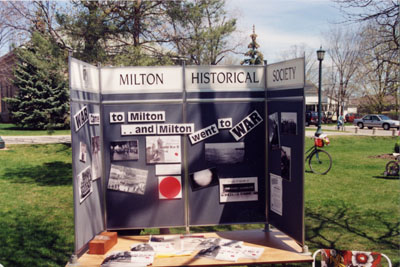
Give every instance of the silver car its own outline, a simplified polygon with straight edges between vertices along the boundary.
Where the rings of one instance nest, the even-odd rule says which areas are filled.
[[[393,120],[388,117],[384,115],[381,115],[369,114],[360,119],[354,119],[353,124],[357,126],[361,129],[365,128],[363,127],[367,127],[370,129],[374,128],[372,127],[377,127],[382,128],[386,130],[388,130],[391,128],[395,128],[399,129],[400,125],[400,122],[396,120]]]

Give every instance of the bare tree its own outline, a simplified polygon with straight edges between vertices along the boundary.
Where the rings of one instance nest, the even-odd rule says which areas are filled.
[[[39,31],[48,33],[62,48],[66,48],[66,44],[58,31],[58,25],[56,21],[56,12],[61,9],[66,10],[67,3],[63,3],[56,1],[3,1],[0,7],[0,28],[8,34],[8,42],[15,44],[21,44],[29,40],[33,31]]]
[[[362,87],[364,95],[368,102],[366,104],[370,110],[379,113],[392,106],[387,100],[390,95],[394,96],[396,101],[395,108],[398,112],[398,95],[399,79],[400,65],[390,63],[398,60],[399,55],[398,51],[391,50],[387,47],[391,43],[382,43],[370,50],[368,44],[380,38],[379,28],[374,25],[369,25],[363,29],[362,38],[362,63],[360,66],[360,74],[359,83]],[[387,51],[384,53],[381,51]]]
[[[373,49],[381,44],[385,44],[385,49],[379,49],[380,56],[386,53],[392,53],[400,49],[399,44],[400,43],[399,22],[400,18],[399,13],[399,0],[332,0],[340,5],[339,7],[345,16],[346,20],[350,22],[365,23],[376,26],[376,28],[380,30],[377,33],[379,38],[374,38],[373,41],[366,43],[368,49]],[[391,61],[388,63],[399,65],[400,63],[397,57],[397,59]]]
[[[358,88],[356,77],[360,62],[360,49],[361,39],[358,33],[349,28],[345,29],[337,27],[338,28],[331,28],[327,38],[328,47],[327,52],[332,61],[333,67],[332,69],[333,73],[332,78],[334,86],[335,98],[338,101],[337,114],[343,114],[345,102]]]

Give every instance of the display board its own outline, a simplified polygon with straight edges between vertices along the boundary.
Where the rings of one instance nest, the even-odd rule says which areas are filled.
[[[305,237],[304,234],[304,146],[305,130],[304,125],[305,117],[304,86],[304,60],[296,59],[268,65],[267,74],[269,80],[266,93],[268,121],[268,177],[267,186],[269,190],[268,223],[278,228],[302,244],[304,244]]]
[[[100,92],[98,80],[99,74],[98,68],[86,63],[70,57],[69,60],[71,128],[72,142],[72,157],[74,200],[75,254],[80,254],[84,252],[87,244],[94,236],[105,229],[104,216],[104,206],[103,165],[101,153],[102,147],[101,131],[100,108]]]
[[[259,223],[271,223],[294,238],[300,243],[304,242],[303,204],[304,102],[304,58],[267,66],[198,66],[99,68],[91,66],[89,76],[85,63],[70,58],[77,65],[70,64],[71,92],[77,91],[76,95],[71,95],[71,118],[81,118],[81,123],[72,126],[75,212],[76,220],[76,247],[80,248],[101,230],[136,229],[156,227],[186,227],[204,225]],[[98,136],[101,144],[101,166],[93,167],[92,158],[86,162],[79,159],[82,142],[88,147],[94,136]],[[90,172],[102,172],[100,179],[86,179],[89,194],[82,196],[82,177]],[[100,122],[96,125],[87,124],[85,114],[95,114]],[[269,88],[268,82],[271,75],[273,87]],[[93,228],[85,233],[89,223]]]

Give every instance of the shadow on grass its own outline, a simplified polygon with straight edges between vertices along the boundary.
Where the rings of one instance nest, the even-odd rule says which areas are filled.
[[[65,266],[65,265],[73,251],[73,239],[63,235],[66,232],[61,223],[44,221],[42,216],[32,215],[27,212],[19,210],[19,211],[0,213],[0,263],[6,266]]]
[[[34,183],[40,186],[51,186],[68,185],[72,185],[72,164],[59,161],[45,163],[39,166],[25,166],[17,168],[10,169],[6,169],[3,178],[15,183]]]
[[[373,178],[379,179],[394,180],[399,180],[400,178],[399,176],[373,176]]]
[[[335,206],[331,206],[325,210],[323,208],[317,211],[306,208],[306,219],[308,217],[306,239],[309,244],[317,248],[335,248],[355,250],[355,248],[347,247],[342,247],[342,244],[351,243],[352,235],[356,241],[363,238],[371,242],[380,250],[384,249],[389,250],[396,250],[399,248],[398,239],[400,232],[400,221],[395,223],[384,220],[392,215],[379,212],[372,212],[361,214],[349,209],[345,204]],[[374,228],[377,224],[380,228]]]

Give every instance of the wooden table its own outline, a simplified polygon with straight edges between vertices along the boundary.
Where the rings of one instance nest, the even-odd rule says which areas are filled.
[[[264,247],[264,252],[260,258],[256,260],[240,259],[236,262],[221,261],[205,258],[195,258],[196,253],[190,256],[185,256],[162,258],[155,258],[152,266],[212,266],[266,264],[312,262],[313,260],[311,256],[302,254],[302,248],[292,239],[280,231],[274,229],[269,232],[265,232],[261,230],[249,230],[209,233],[204,233],[198,234],[207,237],[217,237],[234,240],[244,241],[244,245],[259,247]],[[108,253],[115,251],[125,251],[129,250],[131,245],[137,243],[148,242],[149,236],[144,235],[142,236],[122,236],[118,237],[118,242]],[[90,255],[86,253],[79,258],[77,266],[100,266],[106,255]]]

